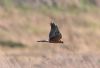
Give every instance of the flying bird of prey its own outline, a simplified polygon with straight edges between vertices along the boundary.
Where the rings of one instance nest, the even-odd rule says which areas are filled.
[[[49,42],[52,43],[63,43],[63,41],[61,41],[62,35],[59,30],[58,27],[53,20],[52,20],[50,24],[51,28],[49,35]]]
[[[63,43],[63,41],[61,41],[62,35],[59,30],[57,25],[55,23],[53,19],[50,24],[51,28],[50,32],[49,33],[49,40],[48,41],[46,40],[41,40],[36,42],[44,42],[57,43]]]

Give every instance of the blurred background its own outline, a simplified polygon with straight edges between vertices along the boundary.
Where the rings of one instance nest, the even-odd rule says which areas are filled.
[[[24,53],[25,55],[27,54],[35,56],[40,56],[44,57],[46,56],[50,58],[57,54],[64,56],[67,54],[65,53],[90,53],[88,52],[98,53],[100,50],[100,0],[0,0],[0,53],[2,54],[9,55],[16,54],[20,55],[19,54],[23,55]],[[48,36],[50,29],[50,23],[52,19],[53,18],[54,18],[63,36],[62,40],[64,41],[64,44],[53,44],[49,43],[37,42],[35,41],[44,40],[48,40]],[[38,64],[38,61],[37,62]]]

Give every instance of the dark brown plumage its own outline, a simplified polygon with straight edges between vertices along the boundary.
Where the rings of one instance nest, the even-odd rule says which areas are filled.
[[[62,35],[59,30],[58,27],[54,22],[53,20],[50,24],[51,28],[49,35],[49,42],[52,43],[63,43],[63,41],[61,41]]]

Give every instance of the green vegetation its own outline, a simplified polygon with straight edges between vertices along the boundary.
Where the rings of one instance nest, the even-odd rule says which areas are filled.
[[[25,13],[28,12],[32,11],[32,7],[25,3],[21,3],[23,4],[18,4],[20,5],[16,6],[19,11],[20,9],[20,11]]]
[[[3,8],[5,8],[6,12],[7,11],[11,10],[13,5],[13,1],[11,0],[0,0],[0,3]]]
[[[64,9],[56,6],[51,6],[43,5],[39,7],[35,9],[35,10],[44,14],[46,14],[57,15],[61,14],[61,13],[63,10]]]
[[[44,14],[49,14],[47,13],[51,14],[56,15],[60,13],[66,12],[70,13],[74,13],[77,14],[75,13],[85,12],[92,11],[90,10],[95,11],[96,9],[96,7],[94,2],[90,0],[80,0],[80,1],[79,5],[73,4],[66,6],[66,7],[54,5],[50,6],[43,4],[45,5],[41,5],[35,8],[31,7],[33,6],[27,3],[24,3],[24,2],[17,4],[19,5],[13,5],[15,4],[13,0],[1,0],[0,3],[6,10],[14,10],[11,8],[16,8],[22,12],[23,13],[29,12],[32,11],[36,11],[37,12],[38,11],[43,13]]]
[[[0,40],[0,46],[13,48],[21,48],[25,47],[25,45],[21,43],[12,41],[10,40]]]
[[[92,10],[92,11],[96,8],[95,3],[90,0],[80,0],[80,9],[85,12],[87,12]]]

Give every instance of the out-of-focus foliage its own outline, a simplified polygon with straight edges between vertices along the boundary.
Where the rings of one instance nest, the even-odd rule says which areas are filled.
[[[53,17],[56,19],[57,23],[62,29],[63,36],[64,40],[68,42],[69,43],[75,43],[72,45],[91,45],[92,47],[91,40],[91,39],[94,40],[93,45],[98,45],[100,44],[99,41],[99,34],[98,30],[100,29],[100,23],[99,25],[100,19],[100,7],[99,0],[0,0],[0,38],[7,39],[11,38],[10,39],[12,40],[19,41],[19,37],[20,39],[20,41],[25,43],[26,44],[32,45],[33,41],[42,37],[48,37],[48,34],[50,29],[49,24],[52,17]],[[96,40],[97,38],[98,36],[98,40]],[[45,28],[44,26],[45,24]],[[94,47],[96,46],[92,46]]]
[[[22,8],[21,9],[26,11],[27,10],[34,9],[32,10],[44,8],[42,9],[47,8],[49,8],[47,10],[51,8],[55,9],[56,11],[56,9],[66,11],[70,10],[73,11],[77,9],[82,10],[80,9],[84,10],[88,10],[89,8],[98,7],[99,9],[99,0],[1,0],[0,3],[1,6],[4,7],[8,8],[9,9],[12,7]]]

